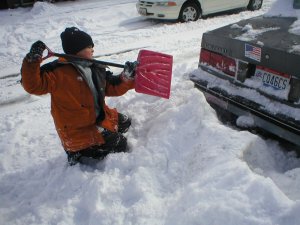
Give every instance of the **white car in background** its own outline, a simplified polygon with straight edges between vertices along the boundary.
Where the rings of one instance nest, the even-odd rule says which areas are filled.
[[[235,9],[242,8],[246,8],[249,10],[257,10],[261,8],[263,0],[175,0],[171,1],[163,0],[149,0],[145,1],[143,0],[139,0],[136,5],[138,13],[143,16],[147,18],[161,19],[172,20],[178,20],[182,22],[195,21],[205,15]]]

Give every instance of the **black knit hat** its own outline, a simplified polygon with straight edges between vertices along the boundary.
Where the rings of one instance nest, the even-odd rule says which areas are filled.
[[[61,33],[60,38],[61,36],[62,45],[63,49],[66,54],[70,54],[74,55],[83,49],[89,46],[95,47],[92,39],[90,35],[82,31],[75,27],[69,27],[71,28],[66,28],[64,32]]]

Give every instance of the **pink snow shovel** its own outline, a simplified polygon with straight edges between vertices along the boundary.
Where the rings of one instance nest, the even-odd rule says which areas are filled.
[[[169,99],[170,95],[171,86],[172,72],[173,56],[162,53],[146,50],[140,50],[137,60],[138,64],[136,68],[135,83],[135,90],[136,92],[155,96],[164,98]],[[124,68],[124,65],[110,62],[101,61],[93,59],[87,59],[72,55],[56,53],[52,51],[47,47],[48,53],[43,59],[44,60],[48,58],[53,56],[60,57],[71,60],[81,60],[88,61],[99,64],[103,65],[116,67],[120,68]]]

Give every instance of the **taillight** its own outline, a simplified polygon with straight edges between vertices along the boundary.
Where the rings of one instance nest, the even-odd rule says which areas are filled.
[[[202,48],[200,54],[200,64],[202,64],[210,66],[217,70],[221,71],[226,74],[234,77],[236,72],[236,62],[234,59],[224,56],[220,54],[215,53]]]

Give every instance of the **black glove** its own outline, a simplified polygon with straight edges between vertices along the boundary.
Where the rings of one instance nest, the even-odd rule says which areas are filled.
[[[137,61],[133,62],[131,62],[127,61],[125,64],[123,74],[127,79],[133,80],[135,76],[135,70],[138,64],[138,62]]]
[[[33,43],[31,47],[30,51],[26,56],[27,60],[30,62],[38,62],[42,59],[43,55],[43,51],[46,49],[46,45],[41,41],[36,41],[38,42]]]

